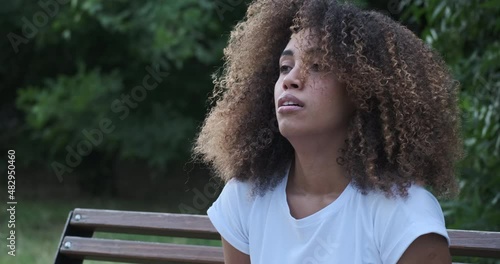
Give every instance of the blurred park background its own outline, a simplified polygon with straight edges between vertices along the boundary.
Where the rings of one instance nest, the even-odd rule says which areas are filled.
[[[7,200],[7,151],[12,148],[16,154],[16,215],[17,257],[8,256],[5,241],[7,230],[5,202],[0,207],[1,263],[51,263],[69,210],[76,207],[84,207],[164,212],[204,213],[218,193],[206,188],[208,182],[214,180],[206,168],[190,161],[190,152],[195,135],[209,107],[208,98],[212,88],[211,75],[222,66],[222,52],[232,26],[243,17],[249,0],[153,0],[147,1],[101,0],[2,0],[0,7],[0,151],[2,201]],[[500,231],[500,64],[500,0],[360,0],[358,5],[385,13],[404,24],[441,53],[461,85],[460,102],[466,158],[458,165],[461,193],[456,200],[441,200],[448,228]]]

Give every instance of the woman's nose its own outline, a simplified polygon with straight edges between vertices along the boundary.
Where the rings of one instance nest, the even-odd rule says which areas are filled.
[[[300,89],[302,88],[302,82],[300,74],[300,69],[297,67],[295,67],[284,77],[283,82],[283,89],[286,90],[291,88]]]

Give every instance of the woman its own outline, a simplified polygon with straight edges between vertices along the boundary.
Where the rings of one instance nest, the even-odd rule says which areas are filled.
[[[193,152],[214,168],[216,173],[227,183],[217,200],[206,213],[222,237],[225,263],[435,263],[450,263],[449,240],[442,211],[435,197],[424,186],[440,196],[451,196],[457,192],[453,166],[461,156],[457,102],[457,87],[441,58],[407,29],[384,15],[359,9],[353,6],[325,0],[256,0],[250,4],[245,19],[235,26],[226,49],[224,71],[215,79],[214,106],[206,118]]]

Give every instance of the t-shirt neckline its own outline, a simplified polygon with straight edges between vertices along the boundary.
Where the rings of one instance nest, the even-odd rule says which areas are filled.
[[[347,202],[355,191],[352,186],[350,182],[339,196],[332,202],[323,208],[316,212],[310,215],[303,218],[297,219],[291,215],[289,206],[287,200],[286,192],[286,188],[288,181],[288,177],[292,166],[292,162],[290,162],[288,168],[282,181],[279,186],[278,191],[279,199],[281,206],[290,222],[299,227],[307,226],[318,222],[324,219],[328,216],[339,211],[343,205]]]

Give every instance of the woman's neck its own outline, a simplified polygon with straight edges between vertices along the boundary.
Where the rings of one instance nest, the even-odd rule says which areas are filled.
[[[320,137],[310,137],[307,141],[303,140],[300,142],[293,142],[295,153],[289,177],[289,189],[294,192],[311,195],[339,195],[346,187],[350,180],[346,174],[345,168],[338,164],[336,160],[341,155],[339,149],[344,147],[344,137],[338,137],[334,140],[330,137],[324,140]]]

